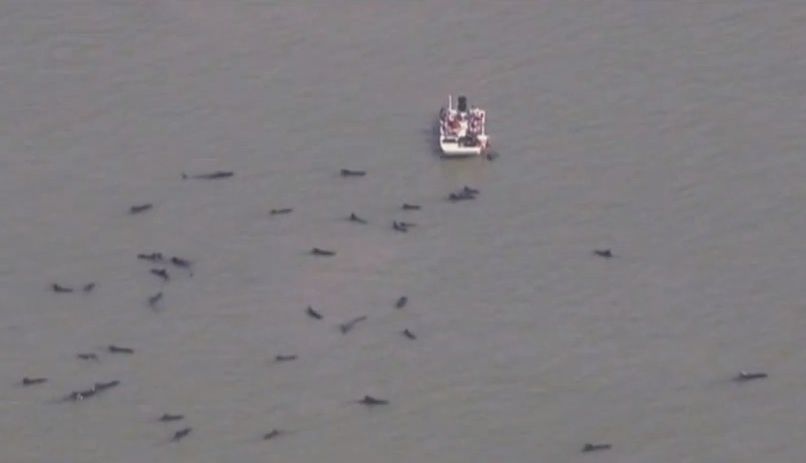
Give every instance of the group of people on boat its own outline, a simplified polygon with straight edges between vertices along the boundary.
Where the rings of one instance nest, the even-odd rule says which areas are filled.
[[[489,152],[489,139],[486,132],[486,112],[478,107],[468,105],[467,98],[463,96],[458,96],[458,104],[454,106],[452,97],[449,98],[447,107],[442,107],[439,114],[440,148],[445,156],[465,156],[474,154],[479,155]]]
[[[443,112],[442,123],[443,129],[446,134],[450,134],[462,137],[469,136],[475,137],[483,132],[484,117],[484,113],[481,109],[473,107],[468,113],[452,112]]]

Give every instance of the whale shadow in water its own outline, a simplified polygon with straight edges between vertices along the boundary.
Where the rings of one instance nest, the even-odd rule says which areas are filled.
[[[585,453],[607,450],[612,448],[612,444],[600,444],[586,443],[582,448],[582,452]]]
[[[323,319],[323,315],[315,310],[310,306],[308,306],[306,310],[306,314],[310,317],[318,320],[322,320]]]
[[[170,280],[170,276],[167,271],[166,269],[150,269],[150,273],[160,278],[165,282],[167,282]]]
[[[157,308],[157,304],[161,301],[163,297],[163,292],[159,292],[149,297],[147,301],[147,304],[150,308],[155,309]]]
[[[369,395],[365,395],[364,397],[356,402],[370,407],[381,405],[385,405],[389,404],[389,401],[385,399],[380,399]]]
[[[174,256],[169,259],[170,263],[176,267],[181,268],[188,270],[190,277],[193,277],[193,263],[189,260]]]
[[[347,334],[359,323],[366,320],[367,316],[363,315],[352,319],[339,325],[339,328],[342,334]]]
[[[311,251],[310,253],[313,255],[318,256],[323,256],[327,257],[336,255],[335,251],[328,250],[314,247]]]
[[[396,221],[393,221],[393,225],[392,226],[393,230],[404,233],[408,233],[408,227],[401,223]]]
[[[46,383],[49,379],[42,377],[32,378],[28,377],[24,377],[19,383],[21,386],[25,387],[42,384]]]
[[[177,442],[183,439],[188,436],[191,432],[193,428],[191,427],[186,427],[175,432],[171,439],[171,442]]]
[[[63,397],[59,402],[73,402],[82,401],[95,396],[106,390],[117,387],[121,382],[117,380],[106,382],[97,382],[91,387],[87,389],[72,392]]]
[[[70,287],[68,287],[62,286],[54,282],[51,286],[52,291],[56,293],[73,293],[74,289]]]
[[[183,172],[181,176],[183,180],[190,179],[204,179],[208,180],[229,178],[234,176],[234,172],[230,171],[213,171],[215,172],[193,175],[189,175]]]
[[[134,353],[134,351],[132,348],[122,347],[114,345],[108,345],[107,349],[109,353],[120,354],[125,354],[130,355]]]
[[[149,254],[141,253],[137,255],[137,259],[149,261],[154,263],[158,263],[164,261],[164,257],[162,253],[157,252],[153,252]]]
[[[768,374],[763,372],[756,372],[740,371],[737,375],[733,377],[733,382],[743,383],[755,380],[764,379],[768,378]]]
[[[136,215],[144,212],[149,210],[153,208],[153,204],[149,203],[146,204],[136,205],[130,207],[129,212],[130,215]]]
[[[360,170],[341,169],[340,174],[343,177],[362,177],[366,175],[366,171]]]
[[[593,250],[593,254],[600,257],[608,259],[614,257],[612,250],[608,248],[609,249],[595,249]]]
[[[351,213],[348,217],[348,221],[357,223],[362,224],[368,224],[367,220],[364,219],[358,216],[354,213]]]
[[[275,428],[269,432],[263,435],[262,440],[271,440],[286,434],[288,432],[283,430]]]

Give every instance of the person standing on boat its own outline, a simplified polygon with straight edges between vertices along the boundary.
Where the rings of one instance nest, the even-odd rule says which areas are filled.
[[[452,115],[449,119],[449,124],[452,132],[454,132],[459,129],[460,126],[459,117],[454,116]]]

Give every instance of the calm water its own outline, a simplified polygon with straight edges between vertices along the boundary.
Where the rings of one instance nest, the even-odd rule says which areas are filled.
[[[806,421],[806,214],[806,96],[806,3],[800,0],[413,1],[9,0],[0,3],[0,446],[3,462],[434,462],[802,462]],[[487,109],[498,160],[442,161],[435,156],[432,123],[450,91]],[[173,280],[163,285],[135,255],[153,250],[194,260],[194,276],[171,269]],[[122,386],[83,403],[55,403],[63,394],[116,378]],[[182,182],[180,174],[233,169],[234,179]],[[770,379],[738,386],[728,380],[740,369],[768,371]],[[46,288],[53,282],[80,287],[91,280],[98,285],[92,294],[54,294]],[[475,202],[448,203],[444,197],[466,184],[482,190]],[[369,410],[351,402],[369,393],[390,400],[390,406]],[[579,454],[584,442],[611,442],[614,449],[597,455]],[[344,337],[336,325],[361,314],[369,318]],[[134,356],[112,356],[102,350],[110,344],[133,347]],[[162,413],[185,413],[187,424],[155,422]],[[48,376],[48,384],[21,389],[21,377]],[[393,219],[418,223],[407,235],[391,230]],[[156,207],[140,216],[127,215],[130,205],[151,202]],[[337,250],[331,259],[306,255],[313,246]],[[195,429],[181,444],[167,442],[184,425]],[[597,247],[611,247],[617,257],[606,261],[590,254]],[[161,290],[165,295],[157,312],[146,307],[146,299]],[[364,178],[340,178],[340,168],[368,170]],[[290,433],[265,443],[260,436],[276,427]],[[79,361],[76,352],[99,352],[100,363]],[[308,304],[325,314],[321,322],[304,316]],[[276,354],[297,354],[296,362],[274,364]],[[362,226],[344,220],[353,211],[370,222]],[[269,216],[269,209],[294,207],[291,215]],[[403,202],[422,204],[421,211],[400,211]],[[405,293],[410,304],[397,311],[393,302]],[[416,342],[399,335],[405,327],[418,335]]]

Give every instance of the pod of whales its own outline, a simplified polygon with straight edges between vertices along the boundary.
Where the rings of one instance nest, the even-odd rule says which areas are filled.
[[[81,401],[117,387],[121,384],[118,380],[104,382],[97,382],[87,389],[72,392],[64,398],[70,401]],[[168,258],[159,252],[137,254],[138,259],[166,266],[170,265],[192,271],[193,265],[191,261],[178,257]],[[55,283],[51,285],[51,290],[56,293],[91,292],[95,287],[95,282],[84,285],[64,286]],[[452,201],[474,200],[480,191],[466,186],[459,190],[450,194],[448,199]],[[182,173],[182,179],[217,179],[233,177],[233,172],[217,171],[205,174],[189,175]],[[741,371],[732,380],[739,382],[743,382],[767,378],[767,373]],[[367,395],[362,398],[352,402],[371,407],[390,404],[388,400]],[[338,325],[342,334],[347,334],[361,322],[367,319],[366,314],[349,320]],[[604,443],[585,443],[581,452],[593,452],[611,449],[612,445]],[[166,268],[151,268],[149,272],[166,283],[172,279]],[[46,377],[25,377],[19,382],[23,386],[31,386],[48,382]],[[393,230],[405,233],[417,224],[394,220],[392,226]],[[135,349],[113,345],[108,345],[107,352],[114,354],[133,354]],[[185,415],[165,413],[157,419],[164,423],[185,420]],[[193,427],[186,427],[174,432],[171,441],[175,442],[183,439],[191,433]],[[139,214],[154,208],[152,203],[130,206],[129,214]],[[278,428],[262,435],[263,440],[271,440],[289,432]],[[297,360],[298,356],[294,354],[279,354],[274,356],[274,361],[279,363]],[[148,297],[148,305],[153,308],[163,299],[163,293],[159,292]],[[614,258],[611,249],[594,249],[592,254],[604,258]],[[312,248],[311,254],[319,256],[334,256],[337,252],[319,248]],[[323,315],[309,306],[305,310],[306,316],[316,320],[323,320]],[[345,177],[366,175],[365,171],[342,169],[340,174]],[[99,361],[98,355],[94,353],[80,353],[75,356],[82,360]],[[410,328],[394,333],[415,341],[417,337]],[[284,215],[293,212],[293,208],[270,209],[269,215]],[[401,296],[394,303],[395,309],[401,309],[407,306],[408,296]],[[351,212],[347,219],[354,223],[367,224],[367,220]],[[405,211],[414,211],[422,209],[420,205],[403,203],[401,209]],[[491,160],[498,156],[490,152],[486,157]],[[175,280],[180,272],[172,268]],[[93,369],[101,366],[85,366]],[[401,316],[405,316],[406,311],[401,311]],[[286,368],[294,368],[293,364]],[[154,415],[151,419],[153,426]]]

